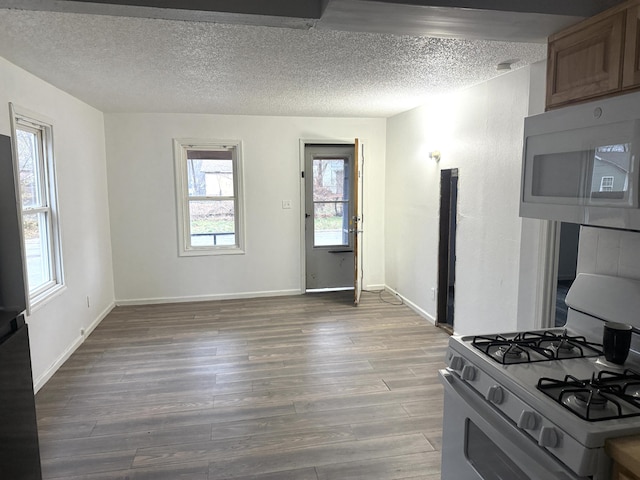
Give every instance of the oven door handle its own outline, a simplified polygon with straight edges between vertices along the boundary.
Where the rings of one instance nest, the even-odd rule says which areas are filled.
[[[443,384],[445,388],[452,390],[452,394],[456,395],[464,401],[475,414],[473,420],[492,440],[501,449],[516,463],[522,465],[527,465],[529,472],[533,478],[556,479],[579,478],[577,477],[568,477],[565,468],[547,452],[543,450],[514,425],[497,412],[482,398],[463,384],[455,375],[446,370],[440,370],[440,376],[444,379]],[[494,425],[500,425],[499,431]]]

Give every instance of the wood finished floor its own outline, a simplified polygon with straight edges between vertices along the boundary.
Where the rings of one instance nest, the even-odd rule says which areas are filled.
[[[448,336],[405,307],[382,302],[377,294],[364,293],[361,306],[352,307],[351,292],[273,298],[115,308],[38,394],[36,399],[44,479],[214,480],[233,479],[292,480],[336,480],[439,479],[442,409],[442,389],[437,379],[437,370],[442,367]]]

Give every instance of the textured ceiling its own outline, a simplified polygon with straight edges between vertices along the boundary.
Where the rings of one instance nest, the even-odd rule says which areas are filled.
[[[496,64],[508,60],[517,60],[515,68],[543,59],[546,54],[546,45],[537,43],[515,43],[327,30],[314,28],[307,30],[261,26],[224,24],[86,14],[0,9],[0,56],[105,112],[178,112],[269,115],[388,117],[423,103],[430,95],[450,91],[478,83],[497,75]]]

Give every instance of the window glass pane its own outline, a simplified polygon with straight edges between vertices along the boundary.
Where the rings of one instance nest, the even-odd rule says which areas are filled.
[[[343,202],[314,202],[314,246],[345,246],[349,244],[348,225],[348,219],[345,211],[348,204]]]
[[[313,159],[313,201],[347,201],[349,194],[349,185],[347,176],[347,171],[345,171],[345,159]]]
[[[23,224],[25,239],[25,250],[27,262],[27,272],[29,291],[33,292],[52,280],[50,265],[50,258],[49,241],[47,233],[47,215],[43,213],[35,214],[23,214]]]
[[[235,208],[233,200],[222,200],[218,201],[213,200],[209,201],[190,201],[189,205],[191,246],[198,246],[236,245],[235,230]]]
[[[193,159],[189,159],[187,164],[188,174],[188,182],[189,196],[224,196],[229,197],[234,195],[233,164],[233,160],[227,160]]]
[[[41,205],[41,201],[39,185],[38,154],[38,135],[32,132],[21,130],[16,130],[16,140],[18,155],[20,185],[22,204],[22,208],[36,207]]]

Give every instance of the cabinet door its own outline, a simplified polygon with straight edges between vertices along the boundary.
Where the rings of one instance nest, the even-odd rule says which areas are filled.
[[[640,86],[640,5],[627,9],[623,71],[622,88],[630,88]]]
[[[614,464],[612,471],[612,477],[611,475],[612,480],[639,480],[639,477],[629,471],[617,463]]]
[[[547,86],[547,109],[575,100],[584,99],[609,93],[621,88],[621,71],[623,51],[623,37],[625,12],[621,12],[566,35],[550,39],[548,57]]]

